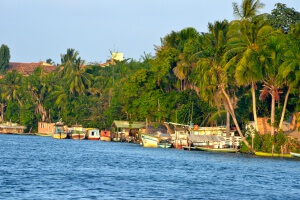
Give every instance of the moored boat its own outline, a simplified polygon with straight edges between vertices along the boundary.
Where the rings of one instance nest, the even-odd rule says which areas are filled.
[[[105,141],[110,142],[111,140],[111,132],[107,130],[101,130],[100,136],[100,140],[103,141]]]
[[[230,148],[217,148],[201,147],[198,146],[194,148],[198,149],[196,150],[205,151],[215,152],[230,153],[235,153],[239,151],[238,149]]]
[[[52,133],[52,138],[57,139],[65,139],[67,138],[67,134],[64,129],[64,124],[60,119],[59,122],[55,123],[54,128],[55,126],[55,130],[53,134]]]
[[[172,139],[171,136],[169,134],[159,133],[158,135],[159,139],[158,146],[160,148],[170,148],[172,145],[172,141],[171,143]]]
[[[0,124],[0,134],[24,134],[24,130],[26,129],[26,126],[18,125],[20,124],[9,122],[5,122],[7,123]]]
[[[142,134],[141,135],[142,143],[143,147],[157,148],[158,146],[159,141],[160,141],[158,136],[153,134],[148,134],[144,133]]]
[[[294,157],[300,158],[300,153],[290,152],[290,155]]]
[[[258,151],[254,152],[255,155],[261,157],[281,157],[290,158],[293,156],[290,154],[282,154],[274,153],[260,152],[256,152]]]
[[[72,130],[69,136],[71,140],[72,139],[77,140],[81,140],[85,139],[85,135],[87,135],[83,132],[83,128],[82,125],[79,125],[77,124],[72,126]]]
[[[86,131],[86,136],[88,140],[98,140],[100,139],[99,130],[100,129],[92,128],[87,128]]]

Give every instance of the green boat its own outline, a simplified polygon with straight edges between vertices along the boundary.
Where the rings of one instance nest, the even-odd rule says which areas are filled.
[[[197,150],[204,151],[216,152],[225,153],[235,153],[239,151],[238,149],[230,148],[213,148],[201,147],[197,146],[195,147]]]
[[[275,153],[271,154],[273,153],[261,152],[255,152],[253,153],[257,156],[264,157],[279,157],[290,158],[293,156],[290,154],[281,154]]]

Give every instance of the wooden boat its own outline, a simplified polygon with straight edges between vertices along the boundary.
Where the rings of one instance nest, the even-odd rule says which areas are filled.
[[[300,153],[290,152],[290,155],[294,157],[300,158]]]
[[[159,133],[158,135],[159,139],[158,146],[160,148],[170,148],[172,145],[172,141],[171,143],[172,139],[171,136],[168,134]]]
[[[158,136],[151,134],[145,134],[147,133],[143,134],[145,133],[141,134],[142,143],[143,147],[157,148],[158,146],[158,144],[160,140]]]
[[[50,137],[53,135],[49,133],[34,133],[34,135],[39,136],[46,137]]]
[[[9,122],[5,122],[7,123],[0,124],[0,133],[3,134],[23,134],[25,129],[26,129],[26,126],[18,125],[20,124]]]
[[[64,124],[60,119],[59,122],[55,123],[54,128],[55,126],[55,130],[53,134],[52,133],[52,138],[57,139],[65,139],[67,138],[67,134],[64,130]]]
[[[73,124],[71,134],[69,135],[70,139],[81,140],[85,139],[86,134],[83,132],[83,128],[82,125],[76,125],[78,124],[74,125]]]
[[[100,139],[101,141],[105,141],[110,142],[111,140],[111,132],[107,130],[102,130],[100,134]]]
[[[92,128],[87,128],[86,131],[86,136],[88,140],[98,140],[100,139],[99,130],[100,129]]]
[[[255,152],[253,153],[257,156],[264,157],[283,157],[290,158],[293,156],[290,154],[281,154],[275,153],[271,154],[273,153],[261,152]]]
[[[230,148],[215,148],[203,147],[197,146],[195,147],[197,150],[204,151],[216,152],[225,153],[235,153],[239,151],[238,149]]]

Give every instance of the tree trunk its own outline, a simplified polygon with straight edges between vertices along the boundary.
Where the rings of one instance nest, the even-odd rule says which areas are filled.
[[[272,100],[271,101],[271,122],[270,127],[271,125],[271,131],[270,129],[271,133],[271,136],[274,136],[274,131],[275,115],[275,91],[272,87],[271,96]]]
[[[282,130],[282,127],[285,114],[287,104],[289,96],[290,90],[291,90],[291,86],[289,86],[288,90],[285,97],[283,108],[280,121],[279,126],[279,130]]]
[[[251,149],[251,147],[248,142],[243,135],[240,129],[239,125],[237,121],[233,107],[229,97],[224,88],[224,86],[220,86],[221,90],[225,97],[229,107],[230,113],[232,117],[234,123],[239,134],[242,139],[242,140],[249,149]]]
[[[226,136],[229,137],[230,135],[230,113],[227,109],[226,114]]]
[[[0,112],[0,122],[4,122],[4,104],[0,104],[1,108],[0,109],[1,114]]]
[[[254,123],[255,129],[258,133],[259,132],[258,125],[257,115],[256,108],[256,101],[255,88],[255,84],[252,80],[252,88],[251,86],[252,98],[253,111]]]

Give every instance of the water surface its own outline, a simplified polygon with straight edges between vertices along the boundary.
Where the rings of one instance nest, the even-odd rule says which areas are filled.
[[[55,140],[49,137],[6,135],[0,135],[0,199],[300,199],[300,160],[260,158],[238,154],[224,154],[195,151],[185,151],[173,149],[156,149],[144,148],[139,145],[124,143],[110,143],[97,141]]]

